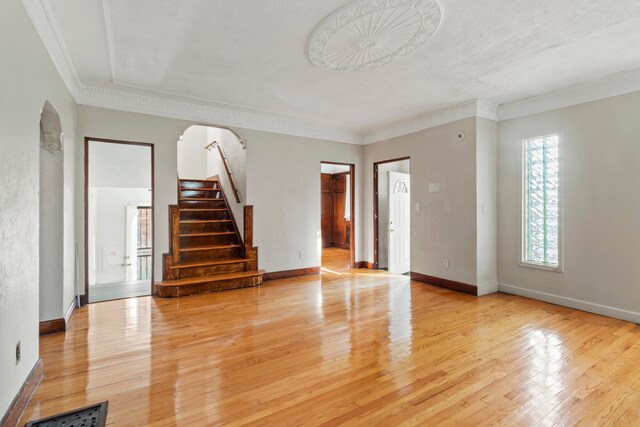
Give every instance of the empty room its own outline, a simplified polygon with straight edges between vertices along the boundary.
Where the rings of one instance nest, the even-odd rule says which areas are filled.
[[[0,427],[57,425],[132,426],[317,426],[321,425],[404,426],[640,426],[640,170],[640,3],[636,0],[473,0],[195,0],[191,1],[59,0],[3,0],[0,4],[0,320]]]

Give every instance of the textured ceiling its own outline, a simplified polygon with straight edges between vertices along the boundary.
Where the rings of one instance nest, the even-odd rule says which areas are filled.
[[[313,30],[336,10],[351,3],[344,0],[185,0],[181,1],[157,0],[55,0],[48,3],[70,57],[82,84],[101,87],[135,88],[240,106],[338,125],[363,132],[471,99],[484,98],[500,104],[603,78],[621,72],[640,68],[640,0],[441,0],[442,19],[436,32],[411,52],[388,64],[359,71],[328,71],[314,66],[306,52]]]

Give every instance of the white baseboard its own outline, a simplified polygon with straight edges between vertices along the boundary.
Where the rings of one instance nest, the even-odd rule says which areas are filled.
[[[478,296],[482,296],[498,292],[499,285],[497,281],[493,281],[491,282],[487,282],[478,284],[477,287]]]
[[[526,297],[554,304],[584,311],[640,324],[640,313],[620,308],[608,306],[577,299],[557,295],[528,289],[502,283],[498,283],[498,288],[500,292]]]

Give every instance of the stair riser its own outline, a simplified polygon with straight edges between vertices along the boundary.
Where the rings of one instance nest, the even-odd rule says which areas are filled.
[[[180,234],[191,234],[196,233],[215,232],[234,231],[232,222],[227,222],[203,223],[184,223],[180,224]]]
[[[182,268],[177,271],[179,271],[178,276],[180,279],[213,275],[217,274],[239,272],[246,271],[245,262],[239,262],[235,263],[200,267]]]
[[[223,198],[222,191],[207,191],[189,190],[181,189],[180,198]]]
[[[219,181],[180,181],[180,189],[188,189],[209,188],[220,188]]]
[[[243,256],[241,248],[226,248],[220,249],[203,250],[180,252],[180,260],[183,262],[192,262],[206,260],[228,258],[241,257]]]
[[[239,244],[236,233],[232,234],[212,236],[180,236],[180,248],[187,248],[196,246],[217,245],[235,244]]]
[[[197,220],[211,220],[230,219],[228,211],[184,211],[180,210],[180,220],[190,220],[192,219]]]
[[[182,208],[207,209],[222,209],[226,208],[226,205],[224,200],[199,201],[190,201],[180,200],[179,203],[179,207]]]
[[[188,286],[173,287],[171,286],[157,286],[156,290],[159,297],[179,297],[191,295],[207,293],[239,288],[259,286],[262,282],[262,276],[256,276],[254,277],[242,278],[206,283],[197,284]]]

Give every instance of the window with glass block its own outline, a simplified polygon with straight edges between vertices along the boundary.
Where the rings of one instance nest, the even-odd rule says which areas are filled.
[[[560,220],[559,179],[560,172],[559,149],[559,139],[558,134],[542,137],[524,140],[524,229],[523,262],[557,268],[559,264],[560,230]]]

